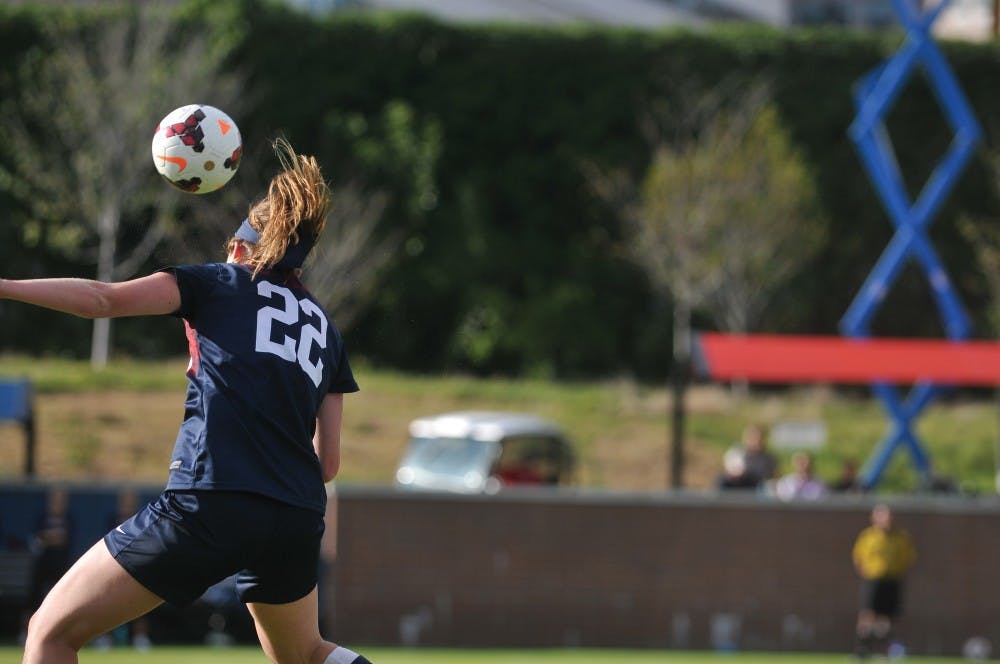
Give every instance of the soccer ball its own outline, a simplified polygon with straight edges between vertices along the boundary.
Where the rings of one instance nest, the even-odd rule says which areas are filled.
[[[154,164],[157,170],[168,182],[185,192],[203,194],[218,190],[232,178],[239,166],[242,150],[242,140],[238,127],[228,115],[215,107],[202,104],[192,104],[180,107],[169,113],[159,123],[154,133],[151,148]]]

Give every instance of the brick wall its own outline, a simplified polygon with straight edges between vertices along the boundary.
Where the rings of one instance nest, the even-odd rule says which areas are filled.
[[[412,494],[362,487],[340,488],[336,524],[338,559],[327,575],[336,582],[324,598],[329,637],[357,643],[511,646],[608,646],[664,648],[841,651],[851,648],[859,585],[849,558],[854,538],[867,523],[872,501],[859,498],[809,504],[783,504],[752,497],[510,493],[491,497]],[[920,558],[907,583],[903,634],[911,653],[957,653],[967,637],[981,634],[1000,647],[1000,571],[1000,502],[910,501],[894,503],[898,523],[913,534]]]

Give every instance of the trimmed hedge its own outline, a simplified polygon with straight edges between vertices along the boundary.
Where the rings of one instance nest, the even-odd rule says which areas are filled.
[[[809,162],[830,225],[828,247],[775,298],[763,331],[831,334],[893,232],[846,134],[853,115],[851,85],[898,47],[900,34],[870,35],[833,30],[781,31],[730,25],[704,31],[447,25],[416,16],[349,15],[314,18],[274,4],[246,0],[226,4],[226,37],[239,43],[234,64],[248,72],[247,109],[233,109],[247,141],[262,141],[282,131],[302,150],[316,152],[335,184],[356,176],[396,192],[384,229],[402,235],[401,246],[359,322],[347,334],[352,349],[379,364],[423,371],[454,370],[572,376],[630,373],[659,378],[669,367],[669,307],[623,254],[621,230],[613,211],[591,192],[583,172],[586,164],[642,175],[649,152],[639,121],[653,107],[681,108],[693,92],[736,79],[768,78],[783,122]],[[990,296],[954,221],[963,214],[995,220],[1000,206],[987,158],[996,145],[1000,54],[994,45],[946,44],[945,51],[986,130],[986,143],[932,228],[931,236],[977,323],[980,336],[989,336],[981,311]],[[438,126],[441,138],[434,205],[414,206],[408,197],[406,173],[392,172],[391,159],[374,164],[358,155],[357,136],[345,135],[343,118],[352,117],[363,136],[374,137],[386,107],[395,101],[407,105],[419,126]],[[894,110],[888,124],[908,183],[915,192],[951,139],[932,95],[918,77]],[[874,323],[876,334],[941,335],[923,273],[908,266]],[[31,27],[43,10],[27,12],[0,11],[0,46],[5,77],[38,34]],[[188,4],[188,12],[218,11],[219,2]],[[18,348],[41,350],[26,337],[10,340]],[[0,250],[5,259],[18,249],[5,241]],[[120,348],[131,348],[127,334],[120,337]]]

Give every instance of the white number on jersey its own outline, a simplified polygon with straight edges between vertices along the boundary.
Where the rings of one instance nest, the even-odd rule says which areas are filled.
[[[258,310],[257,315],[256,342],[255,351],[273,354],[290,362],[297,363],[317,387],[321,383],[324,364],[321,356],[314,362],[310,360],[314,347],[326,349],[328,320],[318,306],[309,299],[298,300],[288,288],[265,281],[260,281],[257,286],[258,294],[270,300],[279,295],[283,300],[283,307],[265,306]],[[292,332],[304,313],[304,321],[299,332],[300,336],[298,340],[286,334],[279,343],[272,339],[272,325],[276,321],[290,327]]]

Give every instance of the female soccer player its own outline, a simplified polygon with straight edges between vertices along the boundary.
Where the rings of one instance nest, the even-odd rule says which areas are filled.
[[[274,146],[283,167],[230,241],[226,263],[173,267],[133,281],[109,283],[78,279],[0,280],[0,296],[89,318],[171,314],[184,319],[191,353],[185,413],[171,459],[168,486],[157,500],[110,532],[78,560],[49,593],[30,621],[23,663],[77,662],[77,651],[95,637],[144,614],[165,601],[183,605],[195,600],[212,584],[237,572],[239,598],[248,604],[264,651],[273,662],[303,664],[367,664],[365,657],[323,639],[319,633],[316,582],[326,496],[324,484],[338,472],[343,394],[357,390],[339,332],[298,278],[303,261],[324,227],[330,202],[330,192],[315,158],[298,155],[281,139]]]

